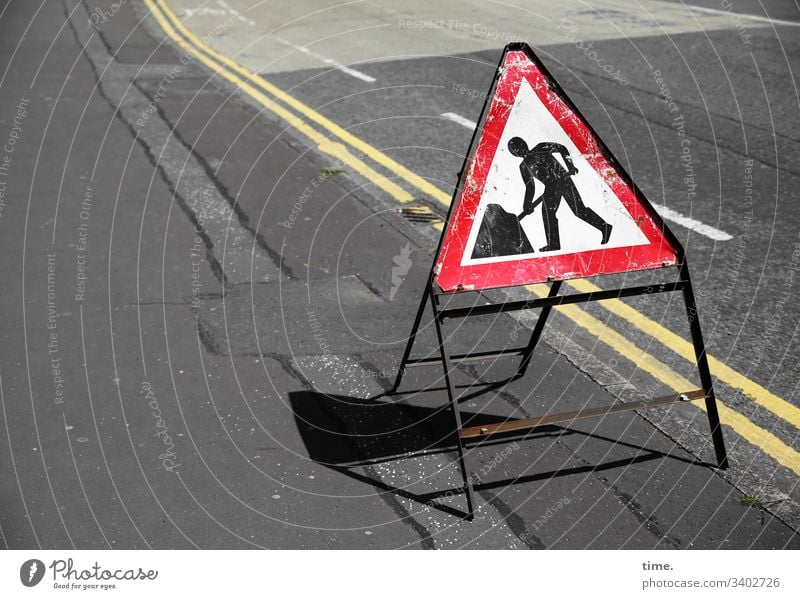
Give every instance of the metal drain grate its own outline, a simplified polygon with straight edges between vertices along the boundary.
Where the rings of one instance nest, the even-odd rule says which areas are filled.
[[[429,207],[423,204],[418,204],[399,208],[398,211],[406,220],[416,224],[443,222],[443,218],[440,216]]]

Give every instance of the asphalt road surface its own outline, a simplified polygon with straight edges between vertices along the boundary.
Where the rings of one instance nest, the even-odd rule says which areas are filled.
[[[796,196],[800,175],[800,10],[794,2],[478,2],[338,2],[230,0],[55,0],[44,2],[0,0],[0,206],[2,357],[0,364],[0,545],[10,549],[215,548],[800,548],[800,399],[797,394],[800,244]],[[528,41],[687,248],[731,462],[729,470],[715,469],[705,413],[693,404],[541,427],[529,435],[470,447],[467,458],[476,477],[477,517],[468,522],[441,368],[410,369],[399,394],[389,394],[430,266],[450,196],[504,44]],[[554,311],[526,377],[504,386],[491,386],[514,372],[511,359],[461,365],[453,374],[468,425],[670,394],[697,378],[683,305],[677,295],[614,301]],[[484,350],[524,344],[536,316],[505,315],[444,326],[454,351]],[[573,282],[570,291],[652,281],[652,272]],[[426,318],[416,351],[433,356],[436,336]]]

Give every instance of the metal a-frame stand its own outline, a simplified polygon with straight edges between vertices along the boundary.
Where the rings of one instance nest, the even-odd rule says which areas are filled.
[[[459,308],[440,308],[442,293],[438,291],[431,272],[401,362],[392,392],[398,392],[406,368],[441,364],[450,406],[453,412],[457,431],[456,442],[464,490],[466,494],[468,519],[474,518],[473,479],[467,461],[465,443],[472,441],[484,441],[493,435],[529,431],[537,427],[627,411],[658,407],[688,401],[704,399],[718,466],[723,469],[729,466],[716,403],[716,399],[687,263],[684,258],[677,266],[678,281],[647,286],[637,286],[584,293],[560,294],[562,281],[553,281],[547,297]],[[457,395],[452,380],[454,364],[495,359],[502,357],[517,356],[521,358],[516,372],[507,382],[524,376],[552,308],[556,306],[661,293],[682,291],[701,383],[700,388],[655,398],[513,420],[480,426],[463,427]],[[542,309],[526,346],[508,349],[452,355],[448,351],[443,328],[446,320],[530,309]],[[411,353],[429,301],[432,308],[437,339],[439,357],[413,359]]]
[[[676,262],[665,266],[677,268],[677,281],[644,286],[636,286],[591,292],[566,294],[561,293],[562,281],[556,276],[549,279],[550,287],[548,295],[544,297],[467,307],[450,308],[441,306],[441,298],[461,292],[443,292],[436,283],[432,266],[402,359],[392,392],[398,392],[406,368],[441,364],[449,401],[456,424],[456,442],[469,519],[474,518],[473,480],[467,460],[464,444],[474,441],[482,442],[494,435],[505,433],[523,433],[538,427],[627,411],[666,406],[678,402],[704,400],[718,467],[727,469],[728,461],[694,293],[684,248],[602,141],[592,130],[603,153],[630,186],[649,215],[675,249]],[[452,378],[454,364],[513,356],[521,357],[516,373],[506,382],[523,377],[529,367],[533,353],[553,307],[564,305],[676,291],[682,291],[701,384],[700,388],[655,398],[559,413],[480,426],[464,427]],[[530,309],[542,309],[526,346],[515,348],[455,355],[448,352],[443,328],[446,320]],[[433,310],[439,357],[414,359],[411,354],[428,302]],[[470,161],[481,126],[475,128],[462,168],[435,256],[439,257],[456,201],[462,190],[462,177]],[[526,44],[514,43],[507,45],[503,55],[511,50],[525,50],[551,80],[555,80]],[[499,76],[498,68],[483,107],[480,122],[484,122],[489,104]],[[564,93],[562,99],[588,126],[588,122]]]

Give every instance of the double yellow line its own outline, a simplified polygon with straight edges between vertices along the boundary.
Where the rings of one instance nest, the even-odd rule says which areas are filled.
[[[321,151],[334,157],[401,203],[414,201],[412,194],[395,182],[397,178],[447,207],[451,199],[448,194],[377,149],[253,72],[213,49],[188,30],[163,0],[144,0],[153,17],[173,41],[188,54],[231,83],[307,138]],[[679,393],[694,386],[683,377],[593,316],[574,305],[558,307],[559,312],[570,319],[645,372]],[[800,475],[800,454],[770,432],[750,421],[746,416],[718,401],[721,421],[784,466]],[[800,429],[800,409],[709,355],[711,369],[717,380],[740,392],[785,421]],[[693,347],[689,342],[619,300],[605,300],[601,305],[691,363],[695,361]],[[577,291],[595,291],[600,289],[584,279],[568,282]],[[545,285],[530,285],[529,289],[538,295],[547,294]],[[365,158],[394,175],[390,178],[365,162]],[[328,132],[322,134],[312,123]]]

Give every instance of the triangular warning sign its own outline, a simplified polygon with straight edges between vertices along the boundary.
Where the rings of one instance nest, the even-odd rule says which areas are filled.
[[[678,242],[579,112],[526,44],[507,45],[459,182],[453,206],[435,264],[435,281],[444,292],[485,289],[654,268],[675,264],[682,251]]]

